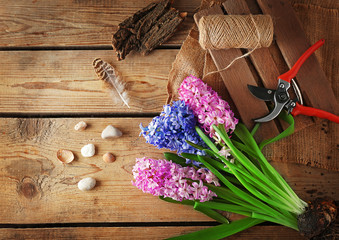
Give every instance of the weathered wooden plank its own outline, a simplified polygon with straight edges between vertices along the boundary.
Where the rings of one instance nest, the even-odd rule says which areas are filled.
[[[263,48],[257,49],[249,55],[251,62],[254,66],[260,77],[258,85],[262,85],[269,89],[276,89],[278,80],[277,78],[280,74],[275,62],[268,48]],[[228,14],[240,15],[257,14],[250,11],[249,7],[245,0],[227,0],[222,5]],[[257,118],[263,117],[265,115],[259,116],[258,114]],[[280,121],[281,124],[284,124],[284,121]],[[247,52],[251,51],[248,48]],[[258,102],[262,100],[257,99]]]
[[[247,84],[256,85],[256,82],[247,64],[245,59],[239,59],[229,69],[219,72],[229,93],[240,115],[242,121],[247,127],[251,128],[254,124],[253,120],[259,116],[265,116],[269,112],[266,104],[262,101],[257,101],[255,97],[248,91]],[[241,50],[239,49],[223,49],[221,50],[209,50],[210,53],[218,70],[224,69],[232,60],[242,55]],[[277,127],[273,121],[264,123],[263,122],[262,127],[258,132],[256,136],[260,139],[269,138],[275,136],[279,133]],[[212,8],[200,11],[193,16],[197,24],[201,17],[211,14],[223,14],[223,12],[219,6],[214,6]]]
[[[117,30],[118,24],[135,12],[153,2],[153,0],[140,1],[136,0],[118,1],[80,1],[82,0],[70,1],[65,0],[59,1],[26,1],[22,0],[9,2],[1,0],[0,19],[0,47],[17,46],[53,46],[98,45],[111,45],[112,34]],[[174,5],[178,10],[188,12],[189,16],[178,30],[176,34],[167,41],[166,44],[173,45],[180,45],[187,35],[189,30],[193,24],[192,14],[200,4],[200,0],[191,0],[187,1],[175,1]]]
[[[259,49],[253,52],[250,56],[258,72],[263,80],[263,83],[266,88],[271,88],[275,89],[277,86],[278,76],[283,73],[287,72],[289,69],[274,39],[273,40],[271,45],[269,48],[265,48]],[[307,116],[299,115],[295,125],[295,132],[305,128],[313,124],[314,122],[311,118]],[[260,8],[257,4],[256,0],[245,0],[252,14],[263,14]],[[289,92],[291,97],[294,98],[295,96],[294,92],[291,89]],[[281,125],[285,128],[287,127],[284,121],[280,121]],[[269,82],[269,79],[273,79],[273,82]],[[267,58],[267,64],[264,63]]]
[[[296,126],[296,132],[292,137],[282,140],[281,144],[276,144],[272,145],[274,154],[273,158],[283,161],[290,159],[295,162],[326,169],[334,170],[338,171],[339,167],[337,161],[339,152],[338,147],[339,140],[338,137],[339,129],[337,125],[327,121],[305,116],[298,116],[295,118]],[[273,53],[277,48],[274,46],[270,48],[272,56],[275,57],[275,61],[282,73],[288,71],[280,64],[283,58],[289,67],[293,66],[298,59],[310,45],[308,40],[300,24],[299,20],[296,16],[288,1],[267,1],[257,0],[263,12],[272,16],[275,24],[275,43],[279,48],[281,54]],[[337,100],[338,96],[334,96],[333,92],[337,92],[337,85],[335,80],[331,82],[326,78],[314,54],[301,66],[296,78],[302,92],[306,105],[326,110],[334,113],[338,111],[339,106]],[[327,55],[333,57],[335,54],[329,51]],[[249,2],[255,2],[251,0],[246,0]],[[326,73],[331,76],[330,72]],[[321,48],[327,47],[323,45]],[[316,119],[316,124],[313,123]]]
[[[153,146],[145,143],[145,139],[139,136],[139,123],[148,124],[151,118],[90,118],[86,119],[62,118],[29,118],[25,119],[15,118],[0,118],[0,190],[1,194],[0,203],[0,223],[63,223],[86,222],[160,222],[183,221],[209,221],[212,220],[195,211],[190,207],[163,202],[156,197],[143,193],[131,184],[132,178],[131,169],[135,162],[135,158],[144,156],[163,159],[162,150],[158,150]],[[291,163],[281,163],[275,162],[274,166],[287,180],[299,195],[305,200],[309,200],[316,196],[329,196],[335,199],[339,199],[339,193],[334,190],[339,188],[338,173]],[[117,127],[125,134],[121,138],[110,140],[101,139],[100,133],[109,123]],[[99,184],[91,192],[83,192],[79,191],[76,184],[80,179],[89,176],[96,178]],[[69,149],[75,153],[76,159],[70,164],[64,165],[57,160],[56,153],[58,149]],[[94,143],[98,154],[91,158],[85,158],[80,155],[80,148],[87,143]],[[117,156],[116,162],[107,165],[102,159],[102,155],[109,150]],[[77,132],[72,129],[79,120],[84,120],[90,125],[84,132]],[[232,215],[232,219],[239,218]]]
[[[131,171],[137,157],[146,157],[163,158],[161,151],[146,143],[143,137],[139,137],[139,123],[148,124],[151,119],[143,118],[139,119],[124,118],[114,119],[84,119],[90,125],[84,132],[74,132],[73,127],[81,119],[13,119],[1,118],[0,123],[0,138],[2,151],[0,155],[0,191],[2,195],[0,202],[0,219],[0,223],[97,222],[133,222],[160,221],[206,221],[210,219],[196,212],[192,208],[164,202],[149,194],[145,194],[131,184],[133,177]],[[101,139],[101,132],[108,124],[112,124],[122,131],[124,135],[118,139],[110,140]],[[79,180],[91,176],[97,179],[98,185],[91,192],[81,192],[76,185]],[[58,149],[68,149],[74,152],[76,159],[70,164],[64,165],[57,160],[56,153]],[[81,147],[89,143],[95,144],[97,153],[93,158],[83,158],[80,152]],[[104,163],[101,156],[108,151],[113,152],[116,156],[116,161],[111,164]]]
[[[3,67],[0,70],[0,112],[5,113],[104,113],[131,112],[156,112],[161,110],[166,101],[165,91],[167,83],[167,76],[178,50],[156,50],[146,57],[141,57],[136,54],[132,54],[124,61],[117,62],[112,51],[106,50],[95,51],[90,50],[86,51],[0,51],[0,62]],[[130,109],[125,106],[114,104],[107,90],[97,76],[92,66],[92,61],[98,56],[114,66],[119,71],[127,85],[130,95]]]
[[[0,229],[0,234],[1,238],[10,240],[19,239],[67,239],[77,240],[78,239],[115,239],[119,240],[130,239],[143,239],[148,240],[163,239],[188,233],[207,228],[199,226],[189,227],[177,226],[175,227],[81,227],[59,228],[45,228],[11,229],[12,228],[4,229]],[[256,226],[225,239],[232,240],[238,239],[247,240],[287,240],[291,239],[298,240],[306,239],[301,237],[299,233],[289,228],[277,226]]]
[[[270,14],[275,22],[274,30],[277,43],[289,67],[292,67],[300,57],[310,46],[310,44],[290,4],[287,0],[277,1],[258,0],[258,3],[265,14]],[[296,77],[298,83],[302,92],[302,94],[307,105],[327,111],[338,115],[339,105],[333,92],[331,85],[321,67],[314,54],[307,59],[300,69]]]
[[[277,67],[270,53],[268,48],[259,48],[254,51],[250,56],[251,60],[260,76],[264,86],[267,88],[275,89],[277,86],[277,77],[280,75]],[[228,14],[241,15],[246,15],[251,14],[249,7],[247,5],[245,0],[228,0],[223,3],[223,6]]]

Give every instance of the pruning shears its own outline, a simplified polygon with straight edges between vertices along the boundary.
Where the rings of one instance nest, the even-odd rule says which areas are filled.
[[[329,120],[333,122],[339,123],[339,116],[333,114],[322,110],[310,107],[303,106],[303,102],[302,100],[301,93],[296,83],[293,78],[294,78],[302,65],[311,54],[324,44],[324,39],[321,39],[309,48],[298,60],[290,70],[283,74],[278,77],[278,84],[277,89],[268,89],[251,85],[248,85],[248,88],[253,95],[258,98],[265,101],[274,101],[274,108],[269,114],[265,116],[260,118],[254,119],[255,122],[267,122],[276,118],[283,109],[287,110],[289,114],[296,116],[300,114],[309,116],[313,116]],[[292,86],[296,96],[296,98],[291,100],[288,90],[292,84]]]

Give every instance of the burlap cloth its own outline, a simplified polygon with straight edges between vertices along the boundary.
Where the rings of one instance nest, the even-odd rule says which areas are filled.
[[[317,57],[332,85],[335,95],[338,96],[338,83],[337,79],[338,73],[338,56],[338,41],[339,37],[338,24],[338,15],[339,1],[325,0],[290,0],[291,4],[295,11],[309,39],[312,43],[322,38],[326,39],[326,44],[316,52]],[[173,63],[169,76],[168,84],[167,88],[168,92],[168,98],[167,103],[177,99],[177,90],[180,84],[185,77],[191,74],[202,79],[213,87],[213,85],[218,85],[218,82],[222,82],[219,74],[215,74],[205,77],[206,73],[217,70],[208,52],[201,48],[198,41],[198,31],[196,26],[194,25],[183,44]],[[204,9],[213,5],[222,3],[224,1],[219,1],[203,0],[201,5],[200,10]]]

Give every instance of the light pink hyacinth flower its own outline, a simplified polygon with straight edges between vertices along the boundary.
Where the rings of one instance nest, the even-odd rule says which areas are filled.
[[[214,174],[207,170],[202,168],[197,170],[192,167],[182,167],[181,165],[165,160],[157,160],[143,157],[145,158],[137,158],[135,166],[133,168],[133,175],[135,179],[132,184],[146,193],[149,193],[155,196],[169,197],[177,201],[188,200],[198,200],[201,202],[208,201],[217,196],[214,192],[210,191],[207,186],[203,185],[204,182],[211,183],[217,186],[220,186],[218,180]]]
[[[234,113],[230,109],[230,107],[228,103],[219,97],[219,95],[209,86],[200,79],[191,75],[185,78],[181,84],[178,90],[179,95],[179,99],[182,100],[193,110],[194,114],[197,118],[199,123],[205,131],[211,137],[213,137],[215,132],[211,125],[224,124],[227,132],[233,132],[239,120],[234,117]]]

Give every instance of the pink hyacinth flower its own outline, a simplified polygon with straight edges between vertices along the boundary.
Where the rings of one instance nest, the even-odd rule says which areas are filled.
[[[143,157],[145,158],[137,158],[136,163],[132,171],[135,180],[131,183],[144,192],[157,196],[169,197],[177,201],[188,200],[198,200],[201,202],[208,201],[217,196],[214,192],[210,191],[207,186],[203,186],[203,182],[212,183],[216,186],[220,186],[217,177],[207,170],[197,170],[192,167],[182,167],[181,165],[165,160],[157,160]],[[199,185],[196,181],[199,181]]]
[[[191,75],[185,78],[181,84],[178,90],[179,94],[179,99],[184,101],[193,111],[198,121],[201,126],[209,135],[211,137],[215,136],[215,132],[212,125],[224,124],[227,132],[233,132],[239,120],[234,117],[234,113],[230,109],[230,107],[228,103],[222,99],[220,97],[214,90],[200,79]]]

